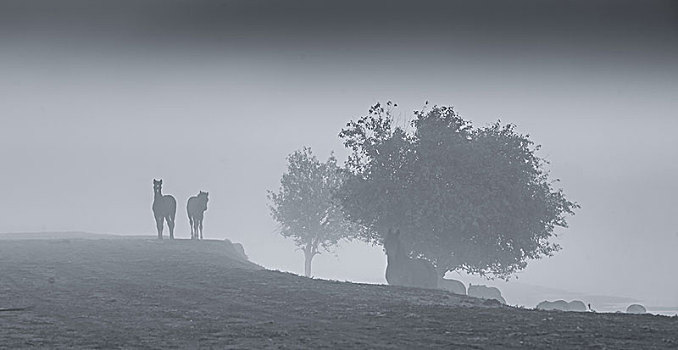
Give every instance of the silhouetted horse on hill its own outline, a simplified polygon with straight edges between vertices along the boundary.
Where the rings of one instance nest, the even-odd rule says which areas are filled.
[[[191,229],[191,239],[203,239],[203,219],[204,213],[207,209],[208,196],[208,192],[202,192],[201,190],[197,196],[190,197],[187,203],[187,212]]]
[[[170,232],[170,239],[174,239],[174,234],[176,207],[176,201],[174,197],[170,195],[162,195],[162,180],[157,180],[153,179],[154,197],[152,208],[154,215],[159,239],[163,239],[162,233],[164,225],[164,221],[166,221]]]
[[[384,247],[386,252],[387,258],[386,279],[389,285],[394,285],[425,288],[435,289],[438,285],[438,276],[434,267],[430,262],[424,259],[413,259],[409,257],[409,252],[405,250],[401,242],[399,230],[394,231],[390,230],[384,238]]]

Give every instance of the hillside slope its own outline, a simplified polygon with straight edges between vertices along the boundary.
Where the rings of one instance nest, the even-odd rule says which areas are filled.
[[[182,348],[211,347],[241,349],[254,348],[419,348],[423,347],[502,348],[544,347],[575,348],[586,346],[636,349],[678,348],[678,318],[662,316],[550,312],[510,308],[468,297],[436,291],[313,280],[289,274],[265,270],[243,259],[230,243],[217,241],[160,241],[152,239],[58,239],[54,240],[0,240],[0,331],[0,347],[132,348]]]

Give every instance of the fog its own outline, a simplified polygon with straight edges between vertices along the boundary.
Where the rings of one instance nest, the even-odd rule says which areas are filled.
[[[251,260],[268,268],[303,273],[303,254],[279,235],[267,209],[266,191],[277,189],[289,153],[309,145],[322,160],[333,151],[342,162],[346,153],[337,135],[347,121],[363,116],[376,101],[397,101],[397,117],[401,124],[425,103],[452,106],[478,127],[500,119],[514,124],[542,147],[539,154],[552,162],[549,168],[567,195],[582,206],[555,240],[564,248],[553,257],[531,262],[515,282],[588,294],[630,297],[651,305],[678,306],[678,229],[674,223],[678,210],[678,115],[678,7],[671,1],[607,1],[585,2],[525,1],[518,5],[498,1],[393,3],[348,1],[322,5],[313,2],[179,1],[64,2],[0,1],[0,232],[79,231],[125,235],[154,235],[152,179],[164,179],[163,191],[178,198],[176,237],[190,238],[185,201],[202,190],[210,192],[209,208],[205,214],[205,238],[241,242]],[[315,277],[384,284],[385,258],[381,248],[354,242],[341,244],[334,254],[322,254],[313,261]],[[467,283],[480,280],[464,275],[455,277]]]

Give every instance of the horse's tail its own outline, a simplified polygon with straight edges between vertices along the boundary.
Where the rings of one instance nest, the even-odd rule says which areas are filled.
[[[192,226],[193,222],[193,216],[191,215],[191,211],[189,206],[187,206],[187,214],[189,221],[189,222]]]

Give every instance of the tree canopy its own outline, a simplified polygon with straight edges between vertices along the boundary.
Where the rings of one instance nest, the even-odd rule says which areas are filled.
[[[269,206],[272,217],[280,224],[280,234],[285,237],[292,238],[297,246],[301,248],[305,255],[305,276],[311,276],[311,264],[313,257],[323,251],[330,251],[342,238],[350,238],[357,233],[357,225],[345,220],[340,206],[334,194],[341,186],[344,176],[337,164],[336,158],[332,154],[326,162],[322,163],[315,157],[310,148],[305,147],[301,150],[295,151],[287,157],[288,162],[287,171],[282,175],[280,188],[277,193],[268,190]]]
[[[535,154],[540,149],[525,135],[517,133],[514,125],[497,122],[485,127],[474,127],[455,112],[452,107],[434,106],[427,110],[415,111],[409,128],[394,125],[391,111],[396,105],[389,102],[385,106],[378,104],[370,108],[368,115],[348,123],[339,135],[350,152],[346,165],[347,177],[338,194],[347,218],[366,227],[361,233],[362,239],[381,244],[385,232],[392,228],[400,229],[412,257],[423,257],[434,263],[440,273],[459,269],[472,273],[505,278],[526,267],[528,260],[551,255],[561,248],[551,241],[556,227],[567,227],[566,216],[573,214],[578,205],[566,199],[562,189],[555,189],[545,166],[547,162]]]

